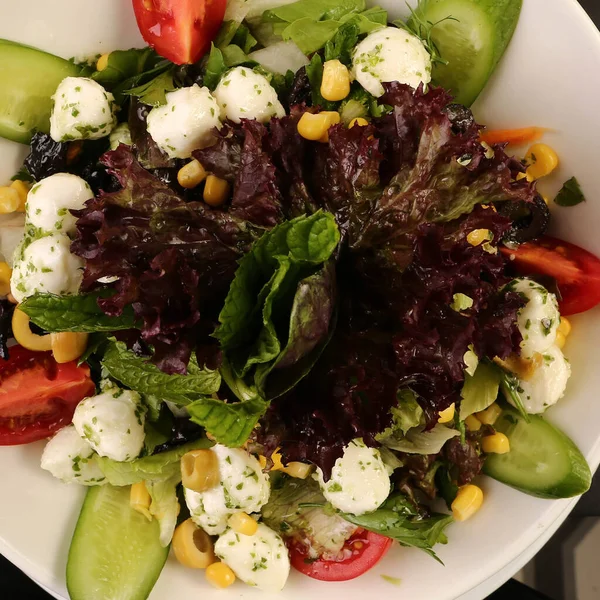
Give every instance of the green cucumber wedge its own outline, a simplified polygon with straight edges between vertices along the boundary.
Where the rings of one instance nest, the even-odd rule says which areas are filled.
[[[156,520],[150,521],[130,507],[130,487],[116,487],[105,485],[90,488],[85,498],[70,547],[67,568],[67,587],[71,600],[146,600],[161,572],[168,555],[169,548],[163,548],[159,542],[159,526]]]
[[[516,410],[506,409],[494,425],[495,429],[508,437],[510,442],[510,452],[503,455],[488,455],[483,471],[493,478],[530,495],[550,499],[557,499],[574,497],[585,493],[591,485],[591,471],[585,458],[570,438],[540,416],[530,415],[528,424]]]
[[[457,102],[469,107],[481,92],[509,44],[518,22],[523,0],[421,0],[412,19],[414,27],[414,20],[435,25],[431,30],[431,40],[436,46],[446,65],[439,63],[434,66],[432,74],[433,83],[452,91]]]
[[[49,132],[49,119],[51,111],[51,98],[59,84],[65,77],[78,75],[81,68],[71,62],[31,47],[0,39],[0,136],[21,143],[29,143],[33,131]]]

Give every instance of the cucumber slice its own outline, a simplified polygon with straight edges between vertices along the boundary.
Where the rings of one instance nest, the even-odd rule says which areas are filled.
[[[49,119],[51,111],[51,98],[59,84],[66,77],[79,75],[80,67],[66,60],[28,46],[0,39],[0,136],[21,143],[29,143],[33,130],[49,132]]]
[[[571,439],[540,416],[530,415],[528,424],[516,410],[506,409],[494,425],[496,430],[505,434],[510,440],[510,452],[503,455],[488,455],[484,468],[484,472],[495,479],[530,495],[551,499],[569,498],[585,493],[591,485],[591,473],[588,463]]]
[[[146,600],[161,572],[170,549],[161,547],[159,540],[159,526],[156,520],[150,521],[130,507],[130,487],[116,487],[105,485],[90,488],[85,498],[69,551],[67,570],[67,586],[71,600]]]
[[[431,39],[436,45],[443,60],[448,61],[447,65],[439,64],[433,65],[432,82],[453,92],[456,102],[469,106],[474,102],[486,84],[512,37],[518,21],[522,5],[522,0],[421,0],[414,16],[421,21],[436,24],[431,31]]]

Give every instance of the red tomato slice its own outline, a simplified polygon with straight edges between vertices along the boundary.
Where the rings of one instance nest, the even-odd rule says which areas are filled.
[[[224,17],[226,6],[226,0],[133,0],[133,5],[139,29],[145,41],[162,56],[177,64],[195,63],[210,47],[210,43],[216,36]]]
[[[10,357],[8,361],[0,360],[0,445],[12,445],[25,444],[46,438],[71,422],[76,405],[85,397],[93,395],[96,387],[91,379],[89,367],[85,365],[78,367],[76,362],[57,364],[50,352],[33,352],[19,346],[9,348]]]
[[[339,561],[318,559],[314,560],[308,559],[303,547],[294,544],[290,550],[291,565],[302,573],[312,578],[324,581],[347,581],[358,577],[372,568],[387,552],[394,541],[382,535],[365,530],[360,529],[345,543],[341,556],[348,556]]]
[[[587,311],[600,303],[600,259],[589,252],[577,246],[549,236],[545,236],[534,242],[525,243],[515,249],[501,248],[502,253],[511,258],[519,272],[525,274],[541,274],[550,276],[556,279],[562,298],[560,305],[561,313],[566,316]]]

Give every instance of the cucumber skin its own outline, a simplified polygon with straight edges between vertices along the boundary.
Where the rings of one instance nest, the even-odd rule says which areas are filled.
[[[129,505],[130,486],[122,487],[115,487],[108,484],[89,488],[85,497],[71,543],[68,556],[66,575],[67,589],[71,600],[113,600],[113,596],[98,595],[100,590],[90,588],[95,583],[87,578],[81,578],[81,566],[86,564],[90,557],[85,554],[87,531],[90,518],[93,518],[93,512],[103,493],[115,496],[122,494],[120,501]],[[143,573],[143,577],[127,587],[135,588],[135,592],[126,597],[120,594],[117,600],[146,600],[150,594],[161,573],[168,556],[170,547],[162,548],[159,543],[159,527],[157,521],[148,522],[140,515],[131,509],[134,518],[141,517],[144,521],[145,526],[154,528],[156,535],[156,543],[161,549],[154,548],[157,560],[155,564],[144,563],[143,568],[137,568],[137,573]]]
[[[0,66],[14,64],[15,60],[23,62],[24,72],[28,73],[39,82],[44,89],[44,105],[36,119],[38,126],[28,131],[20,127],[18,123],[10,124],[0,122],[0,137],[24,144],[29,144],[35,129],[45,133],[49,133],[50,98],[62,80],[69,76],[78,76],[81,71],[80,67],[71,62],[33,47],[8,40],[0,39]],[[29,66],[34,63],[36,55],[44,61],[44,68],[37,72]],[[3,85],[7,84],[3,82],[2,68],[0,68],[0,81]],[[49,69],[48,65],[55,63],[55,69]],[[0,102],[2,98],[2,89],[0,89]]]
[[[540,498],[554,500],[570,498],[580,496],[590,489],[592,478],[590,467],[579,449],[571,439],[563,432],[538,415],[528,415],[531,421],[539,420],[561,441],[567,453],[569,462],[572,468],[566,478],[556,484],[545,489],[535,488],[527,488],[521,485],[514,484],[509,477],[504,476],[495,469],[494,462],[500,458],[493,455],[488,455],[483,470],[485,474],[502,483],[529,495]],[[523,421],[519,413],[511,409],[506,409],[502,415],[509,414],[515,419]]]
[[[473,103],[484,88],[509,44],[517,27],[522,7],[522,0],[421,0],[416,10],[417,14],[427,21],[427,10],[432,10],[439,5],[457,3],[464,4],[474,4],[485,13],[494,25],[495,36],[493,41],[492,54],[485,79],[481,81],[481,86],[478,93],[463,100],[464,106],[469,106]],[[448,16],[452,16],[450,10]],[[456,99],[460,101],[461,97]]]

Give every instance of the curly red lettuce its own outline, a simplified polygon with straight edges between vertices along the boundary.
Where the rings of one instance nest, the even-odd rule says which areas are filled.
[[[166,373],[184,373],[192,350],[211,333],[237,267],[237,261],[248,249],[258,233],[248,223],[222,211],[214,210],[202,203],[186,202],[175,192],[143,168],[136,160],[128,147],[121,145],[118,149],[105,155],[102,161],[118,179],[123,189],[113,193],[103,193],[88,202],[84,209],[75,213],[78,218],[76,237],[72,245],[73,252],[86,260],[82,288],[83,293],[104,286],[107,277],[116,293],[108,298],[101,298],[98,305],[108,316],[119,316],[129,304],[133,307],[136,319],[142,323],[141,338],[154,349],[153,361]]]

